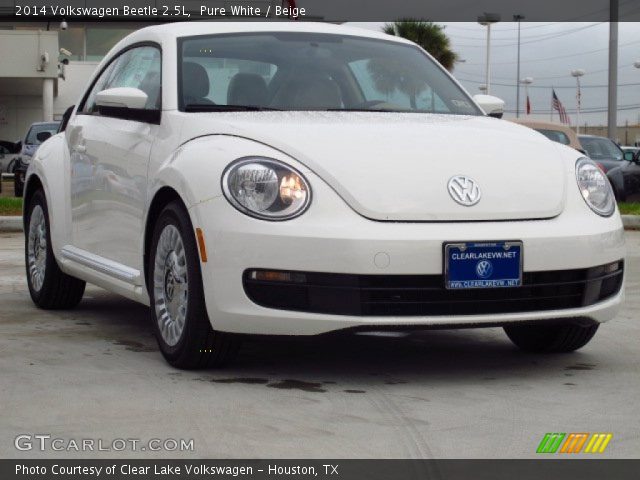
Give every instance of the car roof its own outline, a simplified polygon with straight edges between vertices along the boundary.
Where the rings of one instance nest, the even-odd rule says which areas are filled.
[[[533,129],[558,131],[564,133],[568,138],[570,142],[568,146],[572,147],[579,150],[583,148],[582,147],[579,141],[579,137],[575,134],[574,130],[566,125],[557,123],[530,119],[528,118],[518,118],[509,120],[513,122]]]
[[[159,35],[165,38],[170,37],[177,38],[213,34],[248,33],[273,32],[289,32],[322,33],[380,39],[402,43],[413,43],[408,40],[372,30],[361,28],[317,22],[296,22],[290,21],[276,22],[272,21],[256,22],[226,22],[197,21],[193,22],[180,22],[149,26],[135,32],[130,35],[144,37],[148,35]]]
[[[60,122],[58,121],[54,121],[52,122],[35,122],[30,125],[30,128],[35,126],[46,125],[51,125],[55,126],[59,125]]]

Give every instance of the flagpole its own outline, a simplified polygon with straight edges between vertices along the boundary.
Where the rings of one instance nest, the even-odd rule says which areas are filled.
[[[524,84],[525,88],[526,102],[525,107],[525,111],[526,115],[530,115],[530,106],[529,89],[529,85],[533,82],[533,78],[531,77],[527,77],[520,79],[518,82]]]

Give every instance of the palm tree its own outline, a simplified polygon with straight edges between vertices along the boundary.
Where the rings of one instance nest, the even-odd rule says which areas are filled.
[[[450,41],[444,30],[445,27],[431,22],[407,19],[394,22],[391,24],[386,24],[383,29],[384,33],[405,38],[419,45],[433,56],[447,70],[452,71],[456,62],[459,57],[451,48]]]

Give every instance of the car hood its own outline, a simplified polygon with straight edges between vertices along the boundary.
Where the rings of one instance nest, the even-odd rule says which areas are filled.
[[[552,142],[528,128],[488,117],[407,113],[343,112],[235,112],[221,113],[187,114],[189,126],[183,129],[191,138],[213,133],[239,136],[267,144],[291,156],[313,171],[332,187],[354,210],[367,218],[384,221],[477,221],[551,218],[560,214],[564,204],[566,183],[564,162]],[[474,206],[463,206],[454,201],[448,189],[448,181],[459,174],[474,179],[481,191],[481,198]]]
[[[604,160],[592,160],[596,163],[601,165],[606,173],[610,170],[614,169],[618,167],[622,167],[626,165],[628,162],[621,160],[610,159],[606,159]]]

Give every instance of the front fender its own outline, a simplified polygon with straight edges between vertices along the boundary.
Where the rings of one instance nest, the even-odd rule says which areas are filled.
[[[221,181],[223,172],[228,165],[237,159],[249,156],[265,157],[279,160],[292,166],[303,173],[309,172],[309,169],[281,151],[266,145],[247,138],[228,135],[209,135],[193,139],[183,144],[168,158],[161,163],[155,172],[150,172],[150,190],[148,198],[153,199],[156,193],[163,187],[169,187],[175,190],[181,197],[188,209],[197,204],[212,200],[223,195]]]
[[[607,172],[607,176],[613,188],[615,195],[617,201],[625,201],[626,195],[624,184],[624,178],[623,171],[622,167],[615,167]]]
[[[69,151],[66,147],[66,142],[63,132],[53,136],[41,145],[33,156],[26,173],[25,180],[25,187],[23,198],[28,199],[37,184],[32,177],[36,176],[42,185],[47,203],[49,215],[49,220],[52,248],[55,256],[59,259],[62,247],[68,243],[72,233],[70,187],[68,174],[70,170]]]

